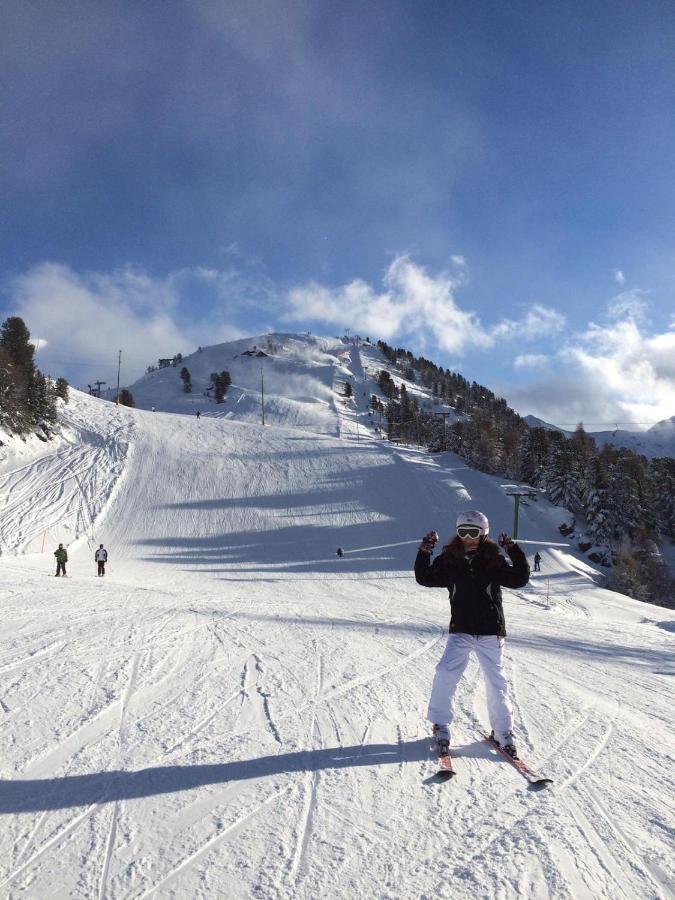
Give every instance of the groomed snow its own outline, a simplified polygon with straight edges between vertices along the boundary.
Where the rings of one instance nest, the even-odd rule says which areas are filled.
[[[433,526],[448,539],[457,510],[471,505],[488,513],[494,534],[511,526],[512,508],[499,480],[471,470],[458,457],[390,446],[369,429],[363,392],[346,407],[337,390],[350,373],[357,388],[367,367],[378,365],[377,351],[316,344],[305,368],[292,347],[287,362],[299,387],[264,428],[253,417],[189,416],[160,411],[160,392],[156,411],[128,410],[73,392],[63,436],[36,458],[0,469],[3,623],[1,658],[0,897],[507,898],[666,898],[673,894],[673,613],[604,590],[602,573],[563,546],[556,526],[564,515],[542,500],[522,507],[520,536],[541,541],[542,569],[525,589],[505,592],[509,664],[520,753],[556,781],[547,791],[534,791],[478,737],[488,718],[481,679],[473,662],[460,688],[453,739],[456,779],[437,784],[424,719],[433,670],[444,644],[448,618],[447,591],[418,588],[410,571],[420,536]],[[52,553],[60,540],[69,547],[68,579],[55,579]],[[93,552],[100,542],[110,551],[108,574],[96,579]],[[300,402],[304,418],[285,413]]]

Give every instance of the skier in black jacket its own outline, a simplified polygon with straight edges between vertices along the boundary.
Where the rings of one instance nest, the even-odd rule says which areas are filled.
[[[451,615],[447,645],[435,672],[428,713],[439,748],[447,750],[450,739],[450,726],[454,717],[454,696],[472,651],[476,653],[485,680],[489,718],[495,739],[510,756],[517,758],[517,752],[513,732],[513,719],[508,687],[503,668],[503,654],[506,633],[501,591],[502,586],[516,588],[524,586],[529,580],[529,566],[522,550],[505,534],[500,535],[499,542],[510,558],[510,564],[499,551],[498,544],[488,539],[489,525],[487,517],[479,511],[471,510],[459,514],[456,524],[457,532],[432,564],[431,555],[438,539],[436,531],[428,532],[420,546],[415,563],[415,576],[418,583],[426,587],[445,587],[450,593]]]
[[[108,554],[103,544],[100,544],[99,549],[95,552],[95,556],[94,558],[97,564],[98,574],[99,577],[105,576],[105,566],[108,558]]]

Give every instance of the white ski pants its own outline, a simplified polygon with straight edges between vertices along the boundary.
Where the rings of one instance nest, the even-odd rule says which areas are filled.
[[[461,633],[450,633],[444,653],[436,667],[428,710],[427,719],[436,724],[451,724],[454,718],[454,699],[457,688],[468,662],[470,653],[475,652],[485,680],[488,712],[490,723],[496,734],[513,731],[513,713],[503,666],[504,638],[495,635],[479,636]]]

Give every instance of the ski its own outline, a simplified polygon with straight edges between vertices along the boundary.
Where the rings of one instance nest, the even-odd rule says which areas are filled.
[[[542,776],[534,770],[520,758],[513,758],[501,748],[498,742],[490,735],[483,732],[482,737],[510,763],[529,783],[538,787],[545,787],[553,782],[553,779]]]
[[[439,755],[438,760],[438,764],[437,775],[445,780],[448,780],[455,776],[455,771],[453,767],[452,760],[448,752],[444,755]]]
[[[452,759],[449,752],[449,745],[448,741],[437,742],[434,738],[431,749],[436,752],[438,759],[437,776],[444,780],[448,780],[456,775],[455,771],[453,767]]]

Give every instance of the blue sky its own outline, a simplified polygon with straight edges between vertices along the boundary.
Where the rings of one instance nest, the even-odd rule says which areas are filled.
[[[157,357],[264,330],[358,331],[410,349],[491,387],[519,410],[559,423],[653,422],[675,413],[675,12],[672,3],[408,2],[119,2],[34,2],[4,5],[0,18],[0,76],[2,80],[0,196],[0,315],[21,314],[40,343],[40,366],[79,384],[111,375],[121,346],[130,383]]]

